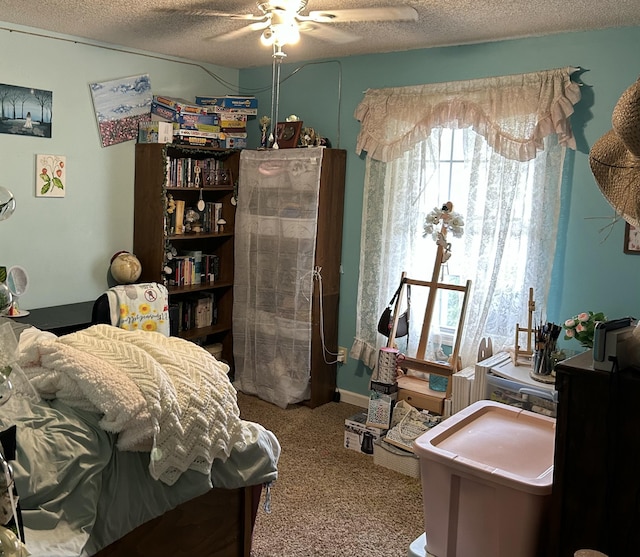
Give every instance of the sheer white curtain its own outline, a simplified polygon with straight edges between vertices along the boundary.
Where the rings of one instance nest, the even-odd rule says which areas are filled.
[[[472,281],[461,352],[463,366],[474,362],[481,337],[491,336],[495,350],[514,343],[516,323],[525,323],[529,288],[533,288],[538,307],[543,313],[549,287],[559,212],[561,179],[565,147],[576,147],[568,119],[580,97],[578,85],[570,81],[574,68],[453,83],[368,91],[355,113],[362,124],[357,150],[367,150],[356,337],[350,353],[373,369],[379,347],[387,340],[377,333],[377,320],[399,282],[402,270],[412,278],[430,280],[435,258],[435,244],[431,238],[423,238],[424,217],[432,208],[450,200],[465,219],[464,236],[451,240],[453,255],[443,270],[445,282]],[[444,199],[440,171],[442,128],[453,128],[464,134],[463,148],[464,172],[453,181],[451,190]],[[409,354],[417,343],[423,312],[414,303],[413,297]],[[438,329],[437,321],[432,323],[432,332]]]

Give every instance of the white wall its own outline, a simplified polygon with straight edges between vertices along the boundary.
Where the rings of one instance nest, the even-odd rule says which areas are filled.
[[[30,275],[29,291],[21,298],[20,307],[29,309],[95,299],[107,286],[107,274],[110,257],[118,250],[132,250],[133,230],[134,141],[102,148],[88,84],[142,74],[149,74],[154,93],[193,99],[196,94],[217,95],[237,93],[239,70],[208,65],[207,69],[223,80],[224,85],[193,63],[159,59],[142,52],[132,53],[118,52],[99,44],[76,44],[77,39],[0,22],[0,83],[53,91],[52,138],[41,138],[0,134],[0,185],[11,190],[18,201],[16,211],[10,219],[0,222],[0,266],[22,265]],[[35,154],[65,155],[67,164],[66,197],[57,199],[35,197]]]

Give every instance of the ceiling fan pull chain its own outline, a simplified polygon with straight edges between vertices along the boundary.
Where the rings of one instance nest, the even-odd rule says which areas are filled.
[[[276,76],[276,62],[275,51],[276,47],[274,43],[273,47],[272,66],[272,73],[271,96],[271,110],[270,114],[271,118],[271,130],[269,136],[268,145],[273,145],[275,138],[274,130],[276,125],[275,100]]]
[[[274,45],[273,59],[274,58],[275,89],[272,89],[272,105],[275,105],[275,113],[272,125],[272,130],[275,130],[275,133],[272,132],[274,139],[272,147],[274,149],[279,149],[277,134],[277,126],[279,115],[279,105],[280,83],[281,65],[282,59],[287,56],[282,50],[281,45]],[[275,101],[273,99],[275,95]]]

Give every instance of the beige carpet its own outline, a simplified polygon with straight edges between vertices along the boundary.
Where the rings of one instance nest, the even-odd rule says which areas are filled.
[[[238,400],[242,418],[260,423],[275,433],[283,447],[279,465],[279,479],[273,484],[270,515],[260,508],[254,533],[252,557],[407,557],[410,543],[424,532],[421,481],[374,464],[373,457],[343,447],[344,435],[344,420],[362,409],[345,403],[331,403],[312,409],[305,406],[296,406],[283,410],[258,398],[238,393]]]

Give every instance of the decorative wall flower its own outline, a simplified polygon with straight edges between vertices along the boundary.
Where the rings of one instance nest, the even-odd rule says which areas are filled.
[[[608,320],[602,311],[596,313],[589,311],[578,314],[572,318],[566,320],[563,326],[565,333],[564,340],[576,339],[584,348],[593,348],[593,342],[595,326],[596,322]]]

